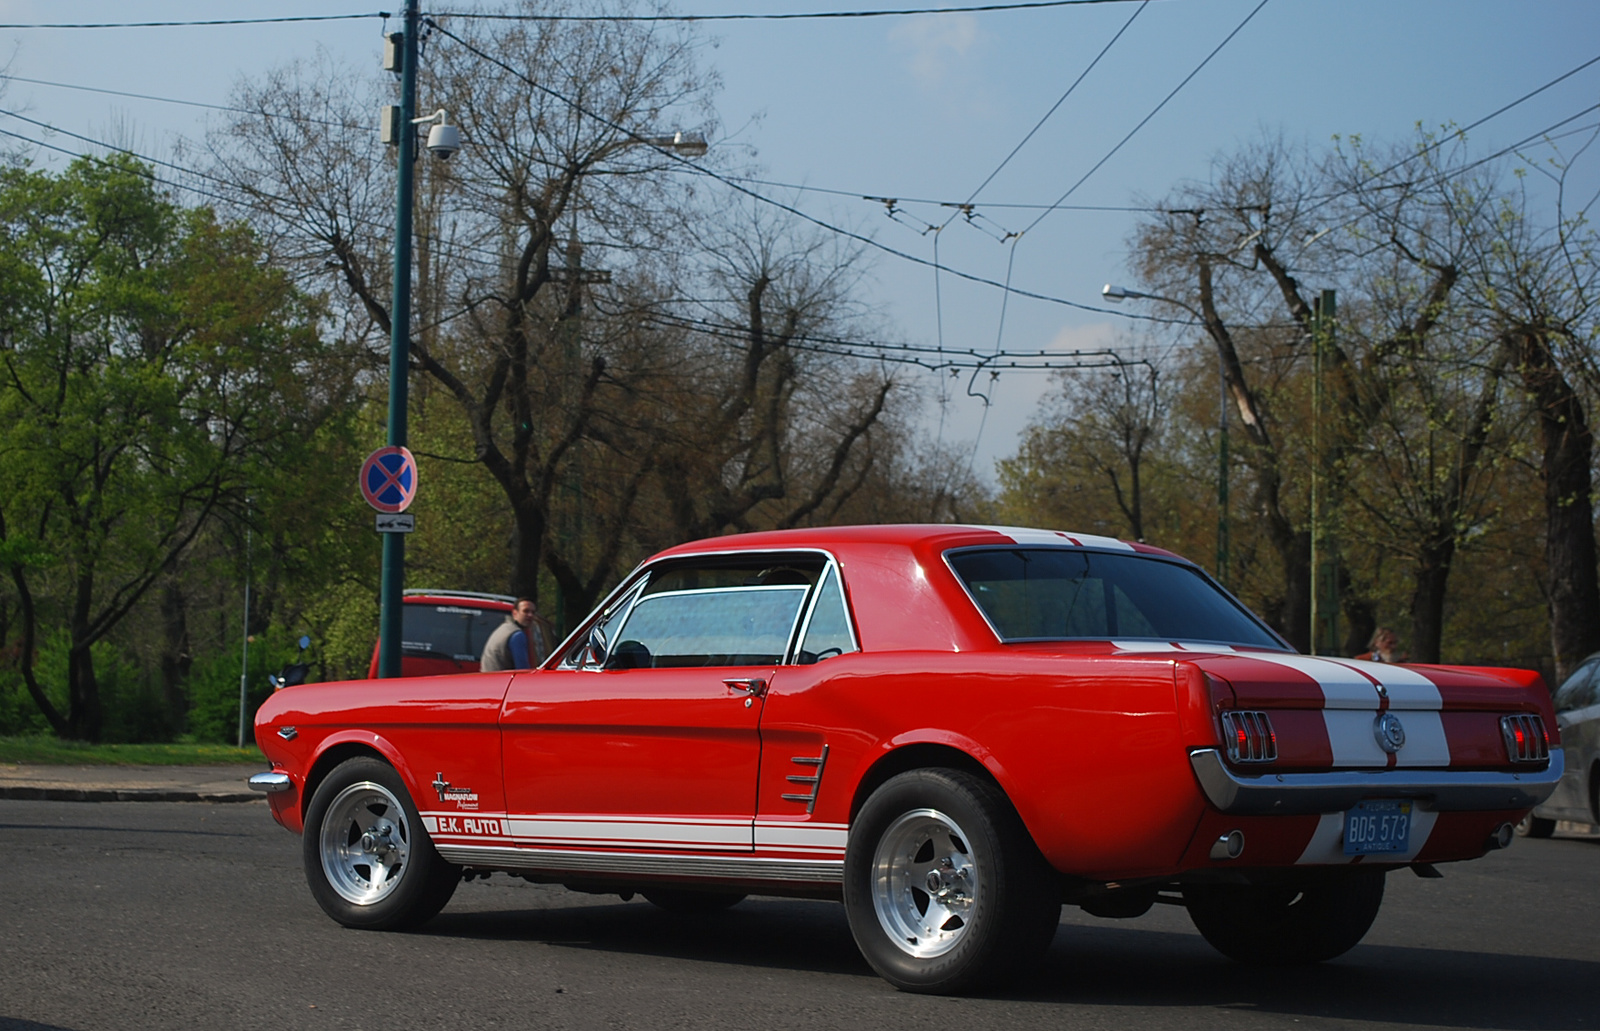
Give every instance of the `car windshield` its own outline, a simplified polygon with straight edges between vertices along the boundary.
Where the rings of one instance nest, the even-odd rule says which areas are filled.
[[[1009,548],[960,551],[948,555],[950,565],[1003,641],[1051,639],[1145,639],[1223,643],[1281,649],[1283,645],[1241,607],[1188,565],[1143,556],[1059,548]]]
[[[402,650],[405,655],[452,659],[471,662],[478,661],[489,636],[504,619],[507,612],[503,610],[444,604],[407,603],[403,607]]]

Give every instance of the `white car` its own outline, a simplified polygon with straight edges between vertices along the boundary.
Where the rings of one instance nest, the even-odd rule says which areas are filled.
[[[1565,770],[1553,794],[1534,809],[1523,825],[1528,836],[1537,838],[1550,837],[1559,819],[1600,826],[1600,652],[1588,657],[1562,684],[1553,698],[1565,760]]]

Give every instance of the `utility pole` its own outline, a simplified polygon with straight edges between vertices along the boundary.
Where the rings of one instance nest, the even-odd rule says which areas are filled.
[[[391,447],[404,447],[407,441],[407,423],[411,298],[411,258],[413,227],[414,168],[416,153],[416,79],[418,56],[419,0],[405,0],[400,55],[401,94],[397,146],[397,191],[393,267],[393,292],[390,312],[391,330],[390,381],[386,443]],[[401,675],[402,639],[402,605],[405,533],[384,533],[383,540],[380,627],[379,677],[390,678]]]
[[[1220,390],[1219,409],[1219,459],[1217,485],[1218,522],[1216,559],[1217,581],[1226,587],[1229,577],[1229,449],[1227,408],[1228,404],[1228,390],[1223,360],[1219,351],[1218,361]]]
[[[1337,652],[1339,613],[1337,577],[1338,568],[1336,542],[1328,535],[1326,504],[1328,489],[1322,437],[1323,377],[1326,351],[1335,331],[1336,319],[1336,298],[1334,289],[1325,289],[1313,302],[1313,375],[1310,584],[1310,628],[1311,650],[1315,655]]]

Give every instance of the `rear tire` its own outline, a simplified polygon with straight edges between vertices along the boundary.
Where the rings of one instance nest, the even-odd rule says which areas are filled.
[[[1518,833],[1528,838],[1543,839],[1552,837],[1556,827],[1556,820],[1541,818],[1530,813],[1519,824],[1517,828]]]
[[[924,769],[906,772],[887,781],[870,796],[851,826],[845,861],[844,900],[853,937],[871,966],[895,987],[908,992],[947,994],[987,988],[1027,972],[1049,946],[1059,923],[1060,903],[1056,878],[1003,793],[993,783],[959,770]]]
[[[338,765],[318,787],[308,808],[302,840],[303,863],[312,895],[329,916],[347,927],[391,931],[415,926],[435,916],[450,899],[461,879],[461,869],[440,858],[397,771],[374,757],[356,757]]]
[[[1305,877],[1283,885],[1185,885],[1183,893],[1192,922],[1210,944],[1229,958],[1248,964],[1283,966],[1317,963],[1342,955],[1361,941],[1376,918],[1383,898],[1385,870],[1373,868],[1354,867],[1308,873]]]

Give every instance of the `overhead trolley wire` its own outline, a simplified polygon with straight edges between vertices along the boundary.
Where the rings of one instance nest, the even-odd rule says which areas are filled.
[[[1034,228],[1055,210],[1105,164],[1173,99],[1224,48],[1232,41],[1270,0],[1261,0],[1230,33],[1131,130],[1081,177],[1058,198],[1057,202],[1038,215],[1022,232],[1026,233]]]
[[[136,99],[242,114],[261,115],[262,112],[240,107],[90,86],[37,79],[0,72],[1,80]],[[368,126],[311,117],[296,113],[297,118],[310,123],[349,129],[364,129]]]
[[[959,13],[990,13],[1142,2],[1146,0],[1024,0],[1016,2],[937,7],[769,13],[618,15],[575,15],[458,11],[428,11],[430,17],[447,17],[476,20],[576,22],[677,22],[827,20],[856,19]]]
[[[222,19],[151,21],[137,22],[51,23],[0,23],[0,30],[98,29],[201,27],[301,23],[356,20],[391,17],[390,11],[374,11],[357,13]]]
[[[971,193],[961,207],[969,206],[989,183],[999,174],[1055,113],[1126,32],[1149,4],[1150,0],[1143,0],[1128,19],[1048,110],[1007,155]]]
[[[654,144],[647,138],[530,77],[525,73],[485,52],[449,30],[429,20],[430,26],[480,58],[502,69],[532,87],[567,105],[580,114],[640,144],[652,146],[683,170],[717,181],[739,193],[788,213],[827,231],[921,266],[934,267],[930,260],[891,247],[863,234],[829,223],[795,207],[751,189],[730,177],[699,165],[687,158]],[[1008,286],[997,281],[956,269],[945,268],[951,275],[982,285],[991,286],[1016,295],[1089,312],[1163,324],[1184,324],[1189,321],[1120,311]]]

